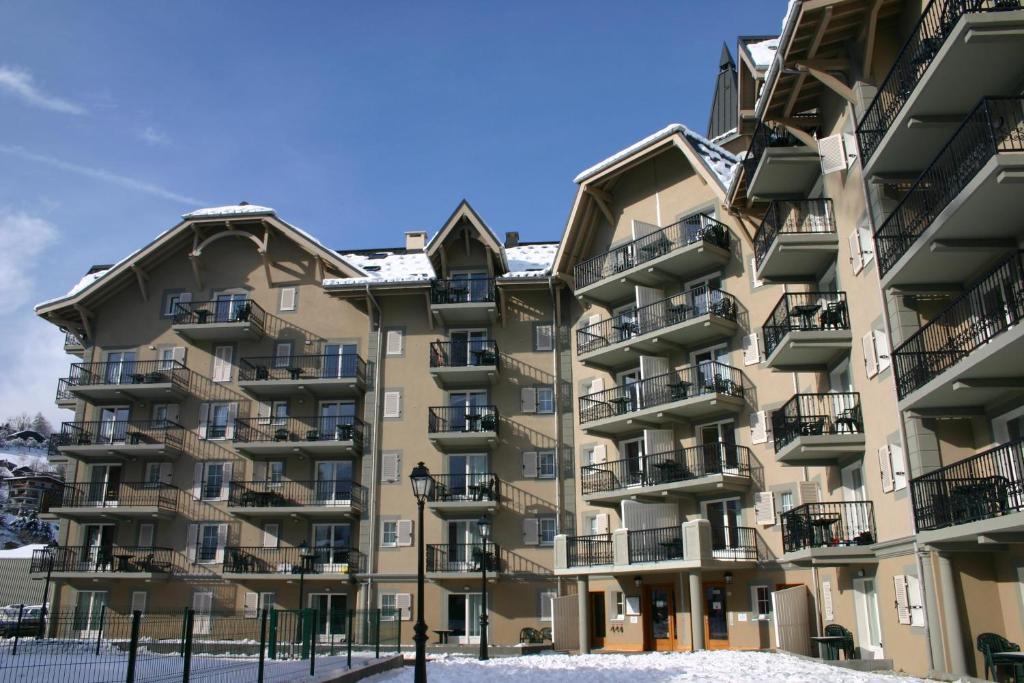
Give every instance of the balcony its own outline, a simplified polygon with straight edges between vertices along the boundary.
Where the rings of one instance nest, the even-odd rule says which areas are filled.
[[[746,181],[746,196],[754,201],[765,201],[782,197],[805,196],[811,191],[821,173],[820,158],[818,151],[805,146],[781,125],[767,124],[759,120],[746,155],[742,162]]]
[[[721,291],[702,288],[673,296],[638,308],[628,313],[609,318],[577,330],[577,356],[583,364],[612,368],[637,363],[637,353],[656,354],[678,345],[687,348],[705,346],[717,341],[730,338],[735,334],[738,305],[732,296]]]
[[[436,445],[442,447],[494,447],[497,442],[500,421],[497,407],[493,405],[483,406],[447,406],[429,407],[428,412],[428,438]]]
[[[188,393],[190,381],[190,372],[181,362],[168,360],[124,361],[72,364],[70,374],[67,380],[67,388],[74,396],[96,402],[112,402],[129,400],[171,400],[184,398]]]
[[[167,420],[133,421],[93,421],[63,422],[60,433],[51,437],[49,450],[51,454],[71,455],[84,460],[103,460],[113,456],[165,460],[177,457],[183,451],[185,430],[180,424]]]
[[[364,556],[357,550],[344,547],[312,547],[303,555],[299,547],[244,547],[232,546],[224,549],[223,577],[244,581],[260,579],[267,580],[297,580],[301,575],[305,581],[339,581],[341,577],[365,571]]]
[[[717,443],[672,450],[639,457],[583,466],[580,475],[580,484],[584,501],[594,505],[617,505],[623,500],[648,498],[654,502],[663,501],[668,494],[702,494],[726,491],[743,491],[751,485],[751,455],[748,447]]]
[[[46,573],[52,570],[53,577],[68,579],[76,578],[95,579],[102,576],[111,578],[149,580],[165,578],[181,571],[180,556],[171,549],[148,546],[77,546],[48,548],[33,551],[30,573]]]
[[[313,417],[278,417],[240,418],[236,419],[232,438],[238,451],[254,459],[300,454],[312,457],[337,456],[356,456],[362,453],[364,422],[353,416],[337,416]]]
[[[834,213],[831,199],[809,199],[805,200],[777,200],[771,202],[754,236],[754,252],[757,278],[772,282],[805,282],[814,280],[824,272],[834,261],[838,252],[838,240]]]
[[[432,284],[430,299],[432,313],[439,322],[446,325],[477,324],[489,324],[497,319],[496,289],[494,278],[472,277],[436,280]]]
[[[464,580],[469,575],[479,575],[485,565],[488,572],[498,573],[501,569],[500,548],[490,540],[473,543],[426,544],[426,574],[428,579],[440,579],[451,578]]]
[[[172,319],[172,329],[181,336],[193,342],[258,340],[264,335],[266,327],[266,312],[256,303],[250,300],[222,300],[216,301],[183,302],[176,304],[176,311]]]
[[[681,528],[676,526],[628,531],[628,557],[630,565],[678,561],[685,560],[684,540]],[[758,558],[756,531],[752,528],[732,526],[709,525],[711,533],[711,557],[716,560],[756,562]]]
[[[797,394],[771,415],[772,432],[777,460],[783,464],[804,466],[821,465],[833,465],[864,453],[865,444],[864,427],[859,393],[820,393],[816,394]]]
[[[496,340],[472,340],[470,341],[435,341],[430,344],[430,373],[439,387],[447,389],[485,386],[496,382],[500,366],[500,356]]]
[[[495,473],[461,473],[459,474],[433,475],[434,484],[427,500],[427,507],[439,515],[481,514],[496,511],[500,497],[500,480]]]
[[[68,330],[65,334],[64,344],[63,346],[66,353],[77,356],[80,358],[84,356],[85,343],[82,336],[72,331]]]
[[[75,410],[77,403],[77,399],[71,389],[70,380],[67,378],[60,378],[58,381],[58,386],[55,398],[55,402],[58,407],[68,409]]]
[[[1021,253],[1017,252],[980,280],[898,347],[892,354],[900,408],[924,414],[933,411],[966,414],[1018,394],[1024,386],[1024,356],[1020,352],[1024,326],[1019,324],[1024,317],[1024,264]]]
[[[918,539],[923,543],[962,541],[967,543],[1013,541],[1019,541],[1024,533],[1024,477],[1024,441],[1016,440],[914,478],[910,483]]]
[[[1024,97],[985,99],[971,112],[888,217],[875,233],[876,250],[883,286],[913,291],[914,287],[964,283],[991,265],[1009,250],[1016,248],[1020,227],[1019,217],[1024,211],[1024,194],[1019,189],[1019,179],[1024,176]]]
[[[228,503],[228,510],[237,516],[256,517],[271,517],[293,515],[304,515],[308,517],[347,517],[360,514],[366,499],[366,488],[349,480],[318,480],[314,481],[237,481],[230,484]]]
[[[179,490],[175,487],[166,484],[151,482],[122,482],[111,484],[104,482],[66,482],[56,505],[50,507],[50,512],[61,517],[85,520],[100,518],[171,518],[177,513]]]
[[[842,292],[803,292],[784,294],[762,327],[767,366],[775,370],[796,371],[825,370],[850,352],[852,341],[846,294]]]
[[[926,7],[858,126],[857,134],[866,174],[895,174],[921,168],[928,162],[932,150],[942,144],[954,124],[984,95],[1019,91],[1019,75],[1024,69],[1024,14],[1020,0],[933,0]]]
[[[574,269],[576,296],[605,304],[619,303],[635,297],[635,285],[655,286],[684,279],[688,276],[709,271],[726,264],[730,258],[730,232],[724,224],[704,214],[698,214],[640,237],[609,251],[577,264]]]
[[[708,362],[693,366],[684,367],[628,385],[621,386],[579,397],[579,412],[581,428],[588,433],[611,436],[634,431],[646,427],[660,427],[666,419],[696,420],[737,413],[741,411],[745,403],[745,381],[741,372],[735,368],[716,362]]]
[[[337,398],[358,396],[366,390],[366,363],[357,353],[340,354],[298,355],[276,357],[250,357],[241,359],[238,377],[239,387],[258,398],[284,398],[297,393],[308,393],[319,398]]]
[[[780,561],[793,563],[798,566],[835,566],[878,562],[871,547],[877,540],[872,502],[868,501],[850,502],[810,503],[799,506],[781,515],[784,554]]]
[[[610,533],[583,536],[571,536],[566,539],[567,568],[609,567],[614,564],[614,558],[612,537]]]

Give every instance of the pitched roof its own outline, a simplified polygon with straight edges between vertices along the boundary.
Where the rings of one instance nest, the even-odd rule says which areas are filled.
[[[738,103],[737,96],[738,78],[735,64],[727,46],[723,43],[718,75],[717,74],[707,130],[707,137],[713,139],[719,137],[736,130],[738,118]]]
[[[476,231],[482,243],[492,251],[499,259],[502,266],[506,266],[501,240],[466,200],[462,199],[451,215],[441,228],[426,245],[426,254],[431,258],[436,254],[452,231],[465,219]]]

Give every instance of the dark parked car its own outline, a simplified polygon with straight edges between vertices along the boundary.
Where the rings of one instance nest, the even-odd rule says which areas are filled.
[[[0,609],[0,637],[27,636],[33,636],[37,634],[41,623],[42,609],[41,605],[24,606],[19,621],[19,605],[9,605]]]

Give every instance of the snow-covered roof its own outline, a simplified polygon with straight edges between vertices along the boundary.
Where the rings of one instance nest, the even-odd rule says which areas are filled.
[[[746,46],[752,60],[757,68],[763,70],[769,67],[776,54],[779,44],[779,37],[772,38],[760,41],[747,43]]]
[[[549,276],[559,244],[555,243],[527,244],[504,248],[510,270],[501,277],[505,278],[521,278]]]
[[[203,208],[182,215],[185,220],[199,218],[222,217],[256,215],[276,215],[276,211],[272,208],[245,203],[240,204]]]
[[[776,41],[776,48],[775,53],[771,58],[770,65],[765,76],[765,81],[755,105],[755,114],[759,119],[763,113],[763,106],[767,100],[768,94],[774,87],[774,81],[778,77],[781,60],[776,58],[779,52],[779,48],[785,49],[791,38],[795,22],[800,13],[799,10],[804,0],[788,0],[787,9],[782,21],[782,28],[780,36]]]
[[[324,287],[340,287],[373,283],[408,283],[429,281],[435,277],[434,269],[424,250],[415,252],[380,250],[375,252],[342,253],[345,259],[366,273],[366,277],[346,278],[330,278],[323,281]]]
[[[44,544],[31,544],[15,548],[4,550],[0,550],[0,559],[31,559],[35,550],[44,550],[47,546]]]

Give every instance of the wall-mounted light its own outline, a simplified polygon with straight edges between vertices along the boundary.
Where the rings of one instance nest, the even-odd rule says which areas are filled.
[[[724,574],[724,579],[726,584],[731,584],[733,580],[733,577],[732,572],[728,571],[727,570]]]
[[[634,584],[637,589],[639,589],[642,585],[643,579],[642,581],[642,576],[637,575],[634,579]]]
[[[858,578],[863,578],[865,575],[865,570],[862,568],[857,570],[857,574]]]

